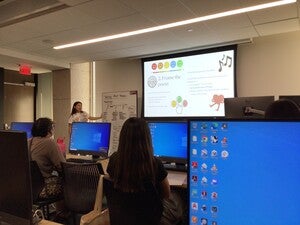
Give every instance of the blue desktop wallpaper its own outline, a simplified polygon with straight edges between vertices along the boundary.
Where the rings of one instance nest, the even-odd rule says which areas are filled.
[[[174,158],[182,158],[187,159],[187,122],[148,122],[152,139],[152,143],[154,151],[154,156],[162,156]]]
[[[23,131],[27,133],[27,138],[31,138],[32,136],[31,131],[33,124],[33,122],[12,122],[11,125],[10,129],[13,130]]]
[[[72,128],[70,141],[70,145],[69,149],[74,153],[74,151],[85,151],[98,153],[101,151],[108,151],[109,147],[110,135],[110,123],[96,123],[80,122],[76,122],[72,124]]]
[[[189,177],[189,191],[190,225],[200,224],[223,225],[280,225],[284,224],[295,225],[300,225],[300,126],[300,122],[242,121],[199,121],[190,121],[189,154],[190,158],[189,165],[190,170]]]

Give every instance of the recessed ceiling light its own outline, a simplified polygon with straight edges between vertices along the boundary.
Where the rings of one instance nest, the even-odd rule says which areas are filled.
[[[134,31],[127,32],[113,35],[86,40],[62,45],[53,47],[55,49],[61,49],[78,46],[88,44],[99,42],[131,36],[161,30],[175,27],[190,24],[201,22],[218,18],[249,12],[273,7],[283,5],[294,3],[298,0],[282,0],[280,1],[276,1],[268,3],[253,6],[237,9],[209,15],[195,18],[171,23],[147,28]]]

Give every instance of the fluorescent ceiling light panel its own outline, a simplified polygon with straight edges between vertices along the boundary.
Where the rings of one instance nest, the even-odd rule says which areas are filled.
[[[131,36],[166,29],[184,25],[196,23],[214,19],[244,13],[258,10],[263,9],[279,6],[294,3],[298,0],[282,0],[280,1],[276,1],[268,3],[253,6],[237,9],[228,11],[214,14],[195,18],[176,22],[157,26],[138,30],[108,36],[87,40],[58,46],[52,47],[55,49],[60,49],[78,46],[88,44],[99,42]]]

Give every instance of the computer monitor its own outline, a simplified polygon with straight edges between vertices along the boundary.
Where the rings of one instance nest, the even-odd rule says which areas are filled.
[[[0,162],[0,178],[1,182],[0,189],[0,224],[11,225],[32,225],[32,200],[31,181],[30,170],[29,155],[27,145],[27,138],[25,132],[5,130],[0,130],[0,155],[1,153]]]
[[[251,224],[270,224],[274,225],[289,224],[300,224],[300,197],[299,193],[300,187],[300,121],[235,120],[199,120],[189,121],[189,177],[188,181],[189,193],[189,224],[228,224],[232,225]]]
[[[264,113],[269,104],[271,104],[274,100],[274,96],[257,96],[255,97],[246,97],[226,98],[224,99],[225,109],[225,117],[228,118],[264,118]]]
[[[148,124],[151,133],[154,155],[160,158],[163,162],[170,163],[187,164],[187,121],[149,121]]]
[[[95,158],[102,157],[107,157],[109,148],[110,138],[111,124],[109,123],[99,122],[95,123],[91,122],[74,122],[72,124],[70,140],[69,147],[69,153],[74,154],[87,155],[91,155]]]
[[[27,138],[31,138],[32,136],[31,131],[33,124],[33,122],[11,122],[11,126],[10,129],[13,130],[23,131],[27,133]]]
[[[281,95],[280,94],[279,99],[288,99],[294,101],[300,108],[300,95]]]

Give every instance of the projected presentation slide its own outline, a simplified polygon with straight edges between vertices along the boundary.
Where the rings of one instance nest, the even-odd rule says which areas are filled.
[[[229,97],[234,97],[234,49],[215,52],[172,58],[144,61],[144,117],[185,117],[208,116],[224,116],[224,98]]]

